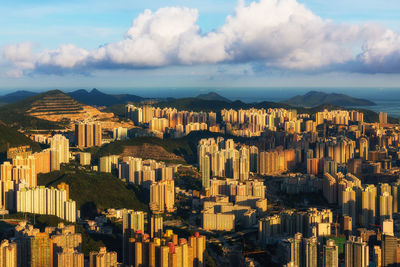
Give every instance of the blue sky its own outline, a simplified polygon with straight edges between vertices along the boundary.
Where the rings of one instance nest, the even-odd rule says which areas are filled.
[[[107,46],[124,40],[133,20],[137,19],[146,9],[151,9],[155,17],[158,9],[166,7],[186,7],[197,10],[198,16],[194,24],[200,27],[193,37],[203,37],[212,32],[217,31],[226,24],[226,17],[234,14],[238,1],[220,0],[216,1],[206,0],[199,1],[177,0],[169,1],[155,0],[149,1],[119,0],[81,1],[19,0],[19,1],[0,1],[0,24],[0,49],[26,42],[30,43],[30,53],[36,56],[21,60],[9,55],[9,50],[3,50],[3,57],[0,61],[0,88],[3,92],[18,89],[49,89],[53,88],[70,89],[95,87],[116,90],[138,87],[231,87],[396,87],[400,82],[398,57],[389,56],[389,52],[397,56],[399,52],[386,43],[382,48],[380,36],[386,30],[390,30],[395,34],[392,40],[397,40],[400,29],[400,2],[393,0],[385,0],[385,4],[376,0],[298,0],[297,2],[305,5],[307,12],[300,13],[290,10],[301,17],[309,11],[316,17],[322,17],[321,30],[335,28],[330,36],[338,36],[344,24],[345,31],[344,35],[352,35],[344,41],[338,37],[334,40],[322,40],[323,45],[315,44],[323,53],[337,44],[329,56],[321,55],[321,59],[307,59],[316,56],[306,49],[299,52],[290,39],[283,43],[282,47],[289,46],[287,53],[279,51],[280,55],[275,58],[276,46],[265,44],[270,38],[257,40],[249,47],[230,48],[229,53],[210,56],[203,54],[193,58],[196,47],[206,45],[204,40],[198,41],[188,55],[171,59],[170,51],[165,52],[164,47],[158,47],[163,54],[162,58],[148,64],[143,64],[146,58],[139,62],[135,58],[129,62],[119,59],[113,59],[116,48]],[[83,53],[82,60],[75,61],[68,66],[52,58],[45,61],[37,59],[36,55],[48,50],[46,56],[55,54],[52,51],[65,44],[74,44],[70,57]],[[381,31],[375,35],[365,34],[369,29],[359,30],[356,37],[346,29],[352,26],[366,23],[379,27]],[[368,61],[372,56],[372,62],[360,64],[358,54],[364,42],[374,40],[368,52]],[[108,55],[93,63],[92,52],[97,50],[100,46],[106,46]],[[257,53],[249,55],[248,49],[255,45],[267,46],[265,53]],[[335,54],[343,48],[348,49],[355,55],[341,55],[337,61]],[[192,32],[190,18],[194,16],[191,12],[188,16],[188,32]],[[392,60],[382,62],[382,54]],[[180,14],[186,14],[188,10],[179,10]],[[222,41],[221,47],[227,47],[226,41]],[[86,53],[90,54],[91,61],[86,59]],[[270,15],[266,9],[265,19]],[[169,11],[159,15],[167,16]],[[303,37],[310,34],[301,32]],[[296,59],[305,55],[306,59]],[[249,6],[252,1],[245,1]],[[83,49],[76,52],[74,48]],[[285,31],[282,36],[287,36]]]

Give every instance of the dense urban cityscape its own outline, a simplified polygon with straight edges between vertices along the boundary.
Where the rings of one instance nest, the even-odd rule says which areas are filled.
[[[129,0],[19,0],[0,2],[0,160],[0,267],[398,267],[400,264],[400,1],[354,0],[168,0],[135,1]]]
[[[384,112],[372,116],[368,110],[323,106],[313,109],[276,107],[240,109],[212,107],[220,100],[191,99],[199,106],[194,110],[181,110],[154,99],[120,106],[119,116],[98,107],[94,116],[88,116],[86,109],[96,109],[80,103],[60,91],[50,91],[21,100],[27,105],[26,114],[36,119],[46,117],[50,119],[44,129],[32,128],[31,123],[21,123],[17,134],[24,137],[19,146],[10,141],[4,143],[4,159],[1,165],[1,189],[2,237],[0,256],[6,266],[284,266],[391,266],[399,262],[400,243],[396,237],[400,230],[399,133],[398,124]],[[123,196],[110,196],[114,186],[122,187],[135,202]],[[96,190],[81,188],[83,180],[88,180]],[[89,180],[102,174],[103,180]],[[2,107],[9,109],[14,103]]]

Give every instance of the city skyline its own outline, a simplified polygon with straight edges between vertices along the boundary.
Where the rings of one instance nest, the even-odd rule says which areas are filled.
[[[394,0],[324,0],[181,0],[141,2],[130,0],[36,0],[21,0],[1,2],[0,35],[0,266],[61,267],[259,267],[335,267],[400,266],[400,18],[400,3]]]
[[[376,1],[355,1],[350,4],[343,1],[325,1],[323,5],[314,0],[284,1],[267,0],[255,1],[224,1],[220,3],[176,0],[166,4],[160,1],[143,4],[120,0],[111,4],[105,1],[63,2],[38,1],[34,4],[24,0],[17,4],[3,3],[0,8],[5,15],[2,20],[9,28],[3,30],[3,36],[0,40],[2,55],[0,63],[1,90],[53,88],[111,88],[108,90],[148,87],[201,87],[228,88],[232,86],[253,87],[314,87],[323,86],[348,88],[357,87],[396,87],[400,81],[398,49],[400,24],[395,15],[399,8],[395,1],[387,1],[384,8]]]

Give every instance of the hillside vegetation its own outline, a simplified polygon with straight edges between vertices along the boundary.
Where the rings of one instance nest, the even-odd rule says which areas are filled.
[[[35,151],[39,151],[40,149],[40,145],[16,130],[9,127],[4,124],[5,123],[0,122],[0,160],[4,160],[5,159],[5,155],[8,147],[14,147],[24,145],[30,145],[34,152]]]
[[[145,191],[134,185],[128,185],[111,174],[91,171],[70,165],[63,167],[61,171],[52,172],[47,174],[42,174],[38,175],[38,185],[44,185],[48,187],[54,187],[63,182],[69,184],[69,197],[77,202],[77,208],[81,210],[82,217],[92,217],[99,210],[103,210],[109,208],[126,208],[138,210],[147,210],[146,202],[148,197]]]
[[[91,91],[83,90],[85,89],[81,89],[76,91],[68,93],[68,95],[77,100],[88,105],[97,106],[110,106],[118,104],[124,104],[130,102],[140,102],[145,99],[137,95],[128,94],[110,94],[104,93],[96,89],[92,89]]]
[[[327,93],[314,91],[310,91],[304,95],[299,95],[286,100],[281,102],[283,103],[296,106],[310,107],[314,107],[323,104],[335,105],[340,106],[368,106],[375,105],[375,103],[369,100],[351,97],[347,95],[335,93]]]

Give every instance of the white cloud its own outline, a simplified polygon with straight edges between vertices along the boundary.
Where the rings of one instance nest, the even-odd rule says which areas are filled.
[[[393,31],[388,30],[379,38],[370,40],[365,43],[362,48],[363,52],[358,57],[359,61],[363,63],[363,67],[364,67],[366,71],[375,72],[389,72],[387,73],[396,72],[396,73],[400,72],[400,35],[393,32]]]
[[[36,65],[40,67],[41,66],[56,66],[62,68],[72,68],[76,67],[81,64],[85,64],[85,60],[87,60],[89,53],[86,49],[79,48],[72,44],[65,44],[54,50],[45,50],[37,55],[36,61]]]
[[[316,70],[334,65],[339,66],[352,63],[352,71],[400,72],[400,38],[398,34],[371,24],[359,25],[343,25],[324,20],[295,0],[260,0],[247,4],[240,0],[233,15],[227,17],[225,24],[214,32],[203,34],[197,24],[198,14],[196,9],[173,7],[162,8],[154,12],[146,10],[134,20],[131,27],[121,41],[108,44],[93,50],[82,49],[71,44],[63,45],[53,51],[47,49],[32,55],[30,43],[13,45],[5,47],[3,52],[6,59],[14,63],[17,68],[25,70],[50,72],[54,69],[60,71],[80,71],[98,68],[136,68],[159,67],[174,65],[256,62],[267,67],[305,71]]]
[[[19,78],[23,76],[23,71],[19,69],[12,69],[14,70],[10,70],[6,72],[7,77],[14,78]]]
[[[3,48],[3,54],[5,59],[13,63],[17,67],[23,69],[33,69],[34,67],[35,58],[33,54],[32,53],[32,46],[33,44],[29,42],[24,42],[26,43],[22,43],[13,45],[8,45]]]

